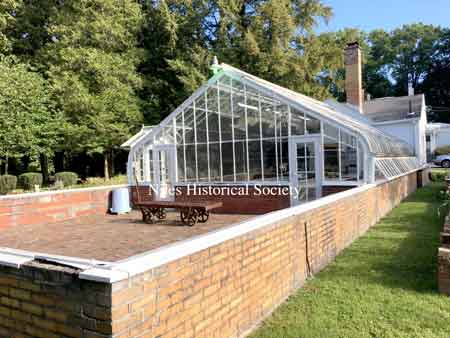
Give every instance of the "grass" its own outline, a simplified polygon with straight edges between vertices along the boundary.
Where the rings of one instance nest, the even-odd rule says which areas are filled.
[[[437,215],[437,209],[440,203],[437,196],[442,184],[434,183],[412,195],[342,253],[333,263],[311,280],[284,304],[254,333],[249,337],[256,338],[367,338],[413,338],[450,338],[450,298],[437,294],[437,250],[442,221]]]

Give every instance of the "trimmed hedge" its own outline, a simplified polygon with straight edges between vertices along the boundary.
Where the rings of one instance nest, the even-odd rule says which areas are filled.
[[[64,187],[66,187],[76,185],[76,184],[78,180],[78,176],[76,173],[72,172],[60,172],[55,174],[55,182],[60,181],[63,183]]]
[[[17,183],[17,177],[12,175],[3,175],[1,176],[0,177],[0,195],[3,195],[8,193],[16,189]]]
[[[37,185],[42,186],[43,182],[43,178],[42,174],[38,173],[25,173],[20,175],[18,180],[19,184],[20,188],[21,187],[25,190],[33,190],[36,184]]]

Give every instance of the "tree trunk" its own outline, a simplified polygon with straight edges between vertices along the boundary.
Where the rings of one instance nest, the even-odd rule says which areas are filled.
[[[60,152],[56,152],[54,155],[53,159],[55,171],[56,173],[64,171],[64,152],[62,151]]]
[[[115,172],[114,167],[114,156],[113,151],[112,149],[109,153],[110,158],[109,165],[109,171],[111,179],[113,177],[114,177]]]
[[[5,175],[8,175],[8,169],[9,171],[8,164],[9,160],[8,156],[6,156],[5,161],[5,165],[4,170],[5,168]]]
[[[43,177],[43,184],[47,184],[49,181],[49,172],[48,163],[48,159],[47,155],[43,154],[40,154],[39,158],[40,160],[40,164]]]
[[[105,151],[103,155],[104,155],[104,178],[105,180],[109,180],[110,179],[109,170],[110,169],[109,166],[110,161],[109,160],[109,152]]]

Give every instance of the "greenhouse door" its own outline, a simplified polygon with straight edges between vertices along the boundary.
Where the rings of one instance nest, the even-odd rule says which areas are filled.
[[[154,146],[153,151],[153,162],[155,165],[155,174],[154,176],[155,180],[156,200],[174,200],[173,185],[175,181],[175,148],[172,146],[162,145],[160,146]]]
[[[322,176],[321,165],[320,137],[293,137],[289,143],[290,179],[292,192],[292,196],[291,200],[293,205],[295,205],[314,200],[321,197],[321,188],[322,184],[321,180]]]

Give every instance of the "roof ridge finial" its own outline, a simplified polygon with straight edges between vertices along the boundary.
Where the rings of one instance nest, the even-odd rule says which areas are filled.
[[[212,63],[210,67],[214,75],[218,73],[221,69],[218,59],[216,55],[214,55],[213,58]]]
[[[213,56],[212,66],[218,66],[219,64],[218,59],[216,55]]]

